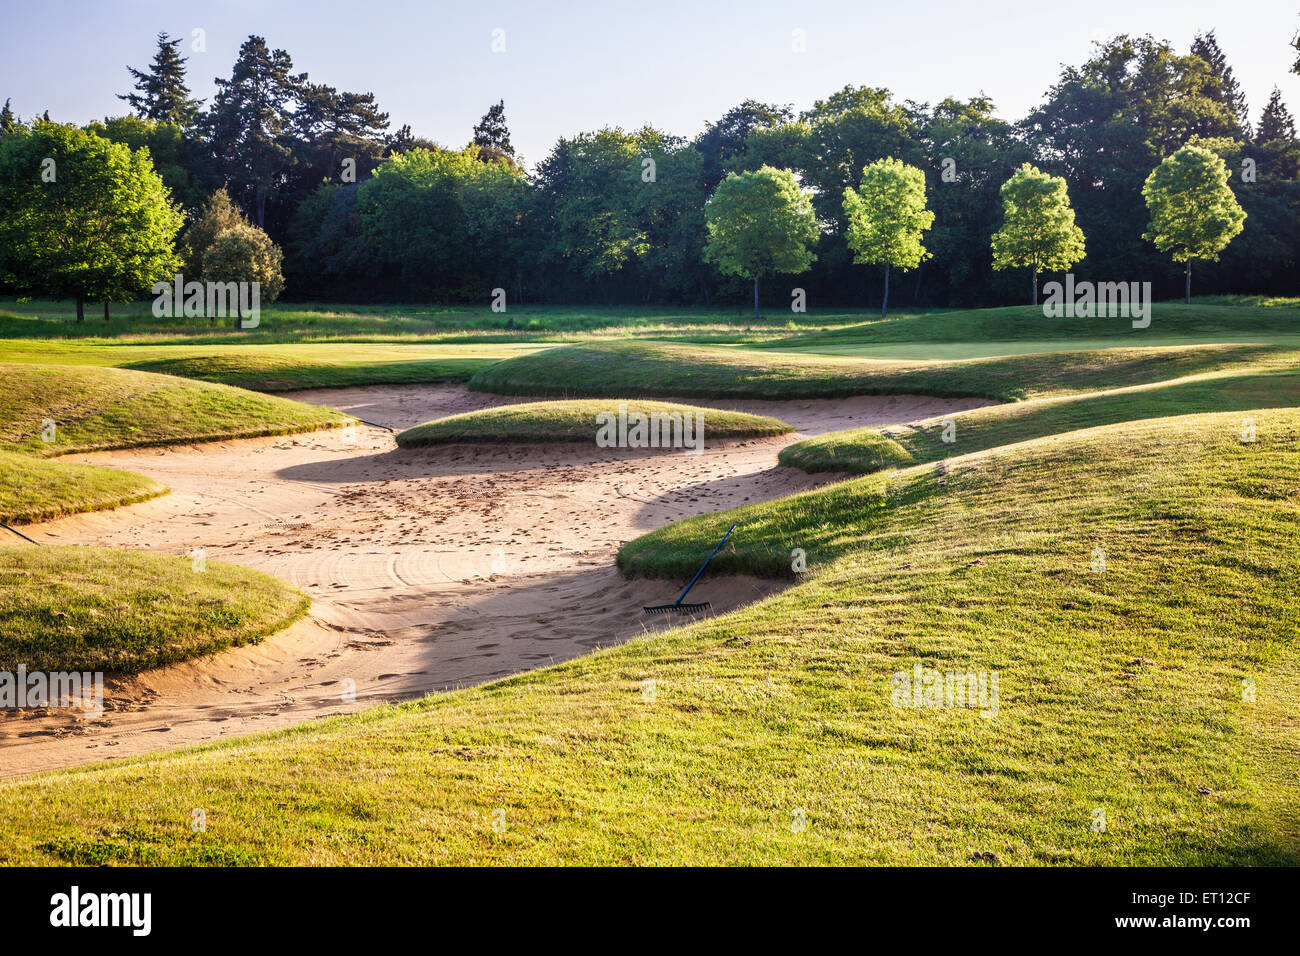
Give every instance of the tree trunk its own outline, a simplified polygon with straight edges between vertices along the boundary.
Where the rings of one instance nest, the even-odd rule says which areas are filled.
[[[1185,304],[1190,305],[1191,273],[1191,257],[1189,257],[1186,262],[1185,277]]]
[[[756,321],[759,319],[759,279],[755,276],[754,285],[754,317]]]
[[[885,271],[882,301],[882,308],[881,315],[882,319],[886,317],[887,313],[887,307],[889,291],[889,283],[890,267],[887,262]]]
[[[1032,285],[1032,305],[1037,306],[1038,286],[1037,280],[1038,274],[1038,270],[1033,268]]]
[[[109,323],[111,321],[110,310],[110,302],[106,299],[103,304],[104,308],[104,319],[105,323]]]
[[[917,267],[916,281],[914,287],[913,305],[916,305],[919,300],[919,290],[920,288],[923,265]]]
[[[76,297],[76,321],[80,323],[84,322],[84,296],[78,294]]]

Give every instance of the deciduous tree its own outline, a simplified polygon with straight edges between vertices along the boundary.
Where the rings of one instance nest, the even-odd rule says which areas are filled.
[[[847,223],[846,238],[856,263],[883,264],[885,269],[881,316],[887,316],[890,268],[916,269],[929,255],[922,242],[923,235],[933,224],[935,214],[927,208],[925,175],[921,170],[891,157],[864,166],[860,186],[843,190],[844,213]]]
[[[33,128],[16,131],[0,139],[0,269],[16,287],[60,298],[71,296],[76,300],[78,321],[83,321],[85,300],[103,300],[107,320],[109,301],[128,301],[150,289],[154,283],[174,273],[178,263],[173,244],[183,220],[145,149],[134,150],[72,126],[38,122]]]
[[[1027,162],[1001,187],[1004,220],[1002,227],[992,236],[993,268],[998,270],[1013,267],[1030,267],[1033,277],[1032,304],[1037,304],[1038,274],[1043,270],[1066,270],[1086,256],[1084,233],[1075,223],[1075,216],[1070,204],[1065,180],[1045,173]]]
[[[800,188],[791,171],[765,166],[755,171],[728,175],[720,184],[706,207],[707,241],[704,252],[706,260],[715,263],[722,272],[754,280],[754,317],[759,318],[759,283],[761,278],[772,273],[800,273],[816,259],[811,247],[818,238],[817,221],[809,198]]]
[[[1187,145],[1166,158],[1148,177],[1143,190],[1150,216],[1150,225],[1144,237],[1176,262],[1185,262],[1185,301],[1190,305],[1192,259],[1217,260],[1219,254],[1242,229],[1246,216],[1228,185],[1230,173],[1222,159],[1212,151],[1201,146]]]

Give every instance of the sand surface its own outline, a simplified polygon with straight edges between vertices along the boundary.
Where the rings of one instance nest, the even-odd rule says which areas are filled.
[[[641,606],[675,601],[685,581],[623,579],[612,563],[621,543],[682,518],[785,495],[842,478],[777,466],[777,452],[799,437],[852,427],[905,422],[987,404],[981,401],[888,395],[829,401],[691,403],[772,415],[797,427],[797,436],[722,443],[707,440],[704,455],[605,449],[584,445],[447,446],[400,451],[388,431],[367,427],[294,436],[79,455],[67,459],[117,467],[152,477],[171,488],[170,495],[134,506],[24,527],[36,542],[130,547],[181,555],[202,547],[208,559],[259,568],[303,589],[313,600],[310,617],[258,644],[107,683],[104,715],[90,719],[67,710],[10,712],[0,717],[0,776],[12,776],[277,728],[322,716],[489,680],[560,661],[682,621],[679,617],[642,614]],[[447,415],[521,400],[470,393],[461,386],[380,386],[290,393],[294,399],[333,407],[398,430]],[[687,600],[712,602],[715,615],[775,593],[785,582],[705,577]]]

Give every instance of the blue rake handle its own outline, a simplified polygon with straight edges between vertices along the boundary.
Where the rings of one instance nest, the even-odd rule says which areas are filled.
[[[686,595],[691,589],[712,559],[721,548],[734,529],[736,525],[733,523],[724,536],[719,542],[688,584],[685,589],[673,605],[675,607],[680,606]]]

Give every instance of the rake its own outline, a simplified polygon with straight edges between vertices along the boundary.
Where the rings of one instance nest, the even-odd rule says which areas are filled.
[[[682,604],[683,600],[710,562],[712,558],[721,548],[736,526],[733,524],[719,542],[688,584],[675,603],[666,605],[652,606],[643,606],[643,611],[650,614],[673,613],[690,613],[709,610],[711,606],[710,602],[706,602],[694,604]]]

